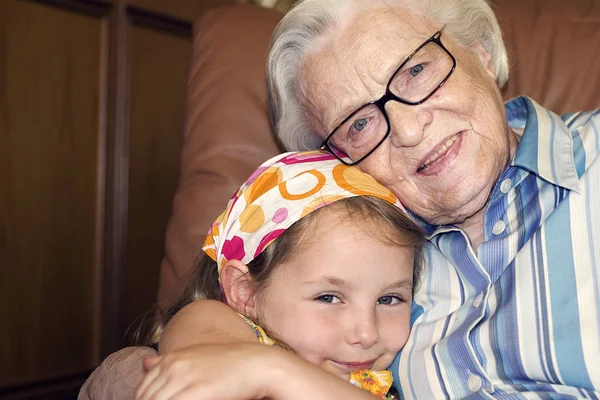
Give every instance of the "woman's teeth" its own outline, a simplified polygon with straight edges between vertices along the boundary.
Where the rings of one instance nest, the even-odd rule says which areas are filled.
[[[444,156],[448,150],[458,139],[460,133],[457,133],[446,141],[442,146],[431,158],[426,160],[419,168],[417,172],[421,171],[441,160],[442,156]]]

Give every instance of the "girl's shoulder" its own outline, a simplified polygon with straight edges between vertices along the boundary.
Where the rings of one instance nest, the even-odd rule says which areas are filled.
[[[197,300],[185,306],[173,316],[165,328],[159,344],[159,352],[164,353],[197,344],[208,344],[236,342],[256,342],[257,339],[252,328],[241,318],[237,312],[227,305],[221,302],[213,300]]]

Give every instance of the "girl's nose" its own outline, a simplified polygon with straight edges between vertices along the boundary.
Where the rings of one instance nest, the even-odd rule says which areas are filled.
[[[376,344],[379,340],[379,334],[377,317],[374,310],[365,310],[354,312],[353,325],[348,331],[350,334],[349,340],[350,344],[364,348],[369,348]]]

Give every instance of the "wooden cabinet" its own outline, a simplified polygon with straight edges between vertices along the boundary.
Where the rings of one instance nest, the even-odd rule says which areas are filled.
[[[228,0],[139,0],[119,1],[83,0],[1,0],[0,9],[0,398],[75,398],[81,383],[104,356],[122,346],[124,332],[135,318],[155,303],[159,266],[164,252],[164,235],[177,182],[184,121],[187,74],[191,52],[191,23],[204,9]]]
[[[173,17],[184,20],[194,20],[204,10],[212,6],[223,4],[223,0],[147,0],[128,0],[126,4],[139,10],[146,10],[161,15]]]
[[[129,183],[127,244],[125,261],[124,290],[127,299],[122,310],[123,327],[129,325],[156,301],[159,272],[159,266],[164,254],[164,237],[178,178],[179,164],[185,109],[185,98],[181,95],[186,89],[190,50],[188,39],[173,35],[167,36],[145,27],[135,27],[131,33],[131,69],[139,72],[131,75],[130,120],[130,143],[136,144],[129,149],[129,166],[128,179]],[[183,77],[183,79],[165,81],[164,76]],[[150,222],[147,216],[153,216]]]
[[[105,94],[101,86],[104,32],[102,19],[21,1],[5,1],[0,3],[1,34],[0,39],[0,231],[0,324],[0,386],[23,384],[40,379],[50,379],[86,370],[93,366],[96,301],[97,275],[100,254],[97,248],[101,233],[102,189],[99,184],[103,174],[101,148],[106,132],[99,126]]]

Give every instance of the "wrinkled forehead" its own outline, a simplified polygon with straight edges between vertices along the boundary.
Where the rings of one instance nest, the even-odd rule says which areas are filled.
[[[330,31],[316,47],[306,56],[299,75],[299,85],[303,94],[303,100],[316,127],[320,127],[324,130],[321,134],[325,135],[345,117],[360,106],[383,95],[388,80],[399,65],[413,50],[430,37],[440,28],[431,20],[404,7],[381,7],[356,11],[337,29]]]

